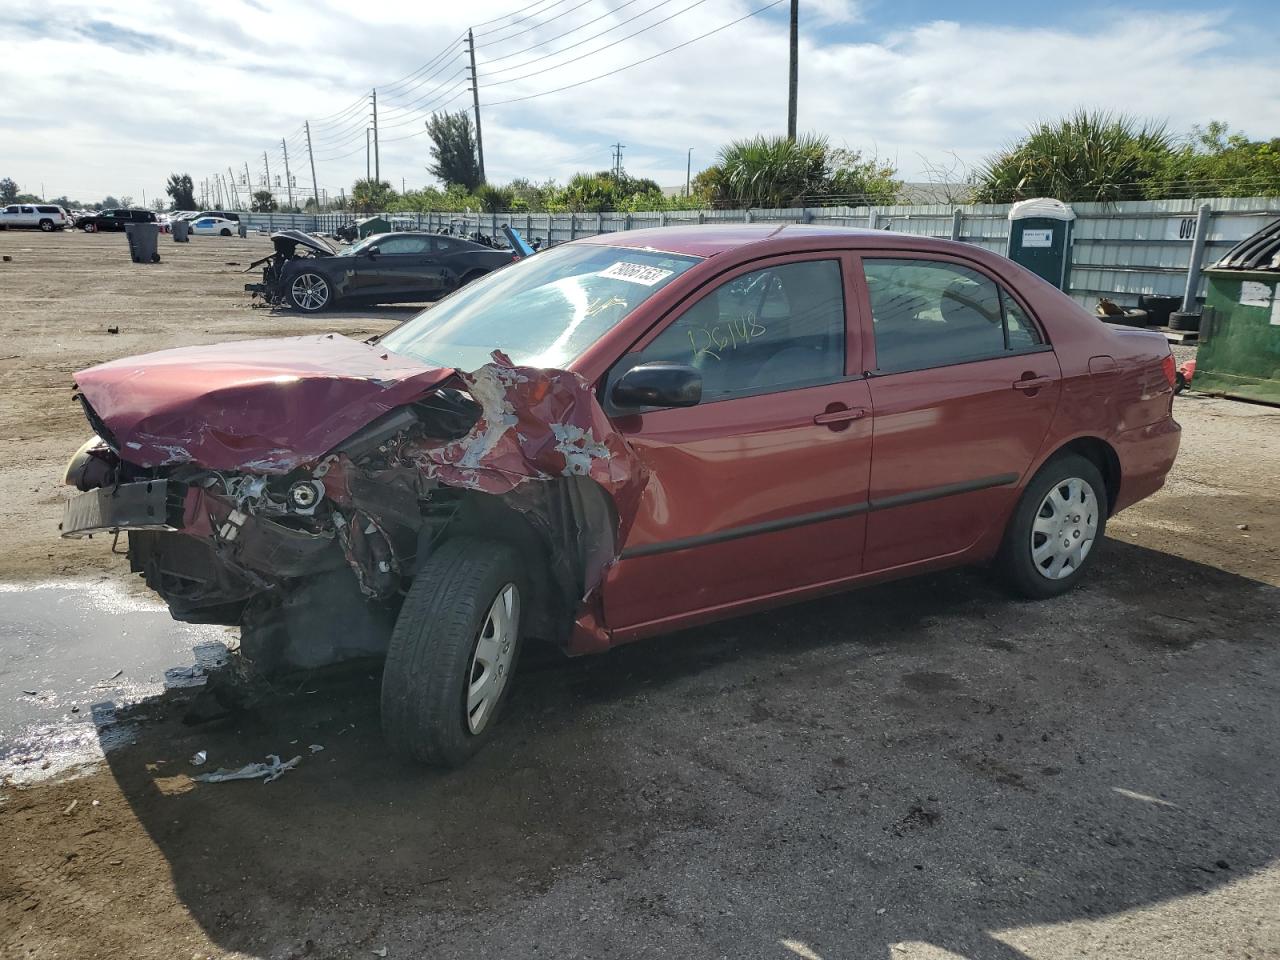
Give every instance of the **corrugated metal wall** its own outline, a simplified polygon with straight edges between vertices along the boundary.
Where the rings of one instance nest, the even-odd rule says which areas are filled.
[[[1229,247],[1280,216],[1280,197],[1075,203],[1073,262],[1067,289],[1077,300],[1091,308],[1102,295],[1124,305],[1135,305],[1139,294],[1182,295],[1186,285],[1199,207],[1205,203],[1211,208],[1201,267],[1214,263]],[[594,214],[452,213],[447,212],[382,214],[398,228],[485,234],[501,238],[501,226],[508,223],[526,237],[554,244],[601,233],[696,223],[751,222],[826,224],[897,231],[904,233],[962,240],[1002,254],[1007,250],[1009,205],[943,205],[680,211]],[[331,232],[354,218],[346,214],[303,215],[242,213],[241,218],[254,230],[298,229]]]

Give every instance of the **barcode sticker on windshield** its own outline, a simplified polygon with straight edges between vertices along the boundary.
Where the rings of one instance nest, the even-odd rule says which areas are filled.
[[[616,279],[648,286],[652,286],[672,275],[674,271],[641,264],[626,262],[618,262],[599,272],[599,276],[607,278]]]

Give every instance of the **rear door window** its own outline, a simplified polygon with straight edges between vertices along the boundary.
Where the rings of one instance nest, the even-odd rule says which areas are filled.
[[[863,265],[872,312],[878,372],[901,372],[975,361],[1040,347],[1042,340],[1037,328],[1013,298],[989,277],[956,263],[915,259],[865,259]]]
[[[39,212],[44,213],[56,214],[61,212],[59,207],[53,206],[41,206],[37,208]]]

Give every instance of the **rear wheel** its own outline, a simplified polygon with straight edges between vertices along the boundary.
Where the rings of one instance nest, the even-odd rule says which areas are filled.
[[[39,227],[42,232],[52,232],[55,228],[54,222],[50,219],[43,219],[39,221]]]
[[[1007,529],[1001,551],[1000,562],[1006,577],[1017,592],[1034,599],[1056,596],[1072,588],[1091,563],[1104,536],[1108,507],[1105,485],[1096,464],[1077,454],[1065,454],[1054,458],[1042,468],[1025,489]]]
[[[384,735],[397,753],[427,765],[459,767],[488,740],[510,689],[511,675],[519,652],[521,632],[529,590],[518,555],[508,544],[461,536],[447,541],[425,562],[405,600],[391,640],[382,681],[381,710]]]
[[[332,299],[332,291],[328,280],[319,274],[307,272],[299,275],[289,285],[289,300],[296,309],[305,312],[318,312],[328,306]]]
[[[224,237],[228,237],[232,235],[231,229],[224,228],[220,230],[220,235]]]

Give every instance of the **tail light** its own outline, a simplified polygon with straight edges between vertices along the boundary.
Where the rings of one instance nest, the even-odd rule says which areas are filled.
[[[1162,364],[1162,370],[1167,381],[1171,388],[1176,385],[1177,377],[1176,361],[1171,352],[1164,357]]]

